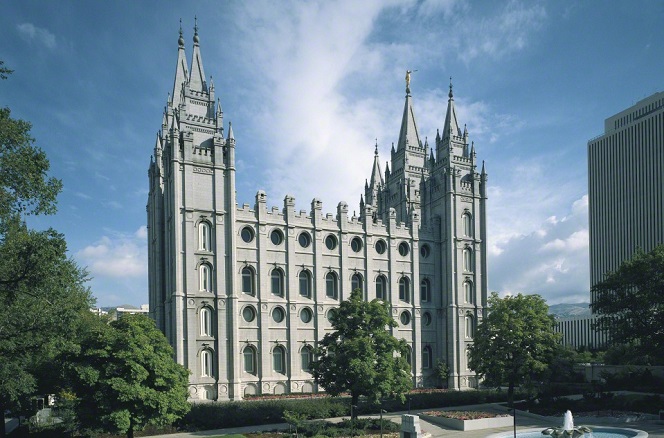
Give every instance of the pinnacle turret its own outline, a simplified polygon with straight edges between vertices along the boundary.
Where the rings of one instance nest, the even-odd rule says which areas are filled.
[[[205,79],[206,77],[204,72],[203,63],[200,51],[200,40],[198,34],[197,20],[195,18],[194,35],[194,45],[191,64],[192,66],[189,78],[190,87],[192,90],[200,92],[207,91],[207,84]]]
[[[182,100],[182,89],[183,85],[188,79],[189,74],[188,71],[188,65],[186,60],[184,42],[182,31],[181,22],[180,20],[180,25],[178,43],[178,55],[176,67],[176,71],[172,95],[169,99],[169,102],[172,102],[172,107],[178,107]]]

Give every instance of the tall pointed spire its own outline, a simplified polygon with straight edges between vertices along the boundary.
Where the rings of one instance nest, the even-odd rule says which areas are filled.
[[[194,35],[193,39],[194,45],[191,64],[192,64],[191,72],[189,77],[190,87],[192,90],[201,92],[203,91],[207,91],[207,84],[199,45],[200,41],[198,34],[197,18],[195,18]]]
[[[181,21],[180,19],[180,25],[178,43],[178,57],[176,67],[176,71],[172,95],[172,99],[173,107],[177,107],[181,102],[182,85],[187,81],[188,75],[188,67],[186,59],[184,42]]]
[[[383,177],[381,169],[379,160],[377,140],[376,141],[374,155],[374,160],[371,177],[371,181],[370,188],[375,191],[378,187],[383,185]]]
[[[400,133],[397,147],[397,151],[406,148],[406,145],[420,147],[420,141],[415,118],[409,84],[411,75],[407,74],[407,93],[406,95]]]
[[[451,138],[453,136],[461,136],[461,132],[459,128],[454,104],[453,91],[452,79],[450,76],[450,81],[448,97],[448,105],[444,128],[443,133],[443,139],[447,138]]]

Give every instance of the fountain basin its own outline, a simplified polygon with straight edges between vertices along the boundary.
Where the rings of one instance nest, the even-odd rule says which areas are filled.
[[[647,432],[640,430],[628,428],[604,427],[596,427],[592,426],[592,433],[585,434],[587,437],[598,438],[648,438],[648,433]],[[540,428],[520,430],[516,435],[517,438],[542,438],[546,436],[542,434],[542,429]],[[487,438],[509,438],[514,437],[513,432],[504,432],[488,435]]]

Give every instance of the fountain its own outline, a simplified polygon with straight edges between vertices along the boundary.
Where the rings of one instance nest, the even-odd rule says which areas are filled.
[[[564,416],[563,428],[550,428],[544,429],[541,433],[544,435],[550,435],[555,438],[560,437],[567,437],[576,438],[581,436],[587,433],[591,433],[593,430],[586,426],[582,426],[574,427],[574,423],[572,414],[570,410],[567,410]]]

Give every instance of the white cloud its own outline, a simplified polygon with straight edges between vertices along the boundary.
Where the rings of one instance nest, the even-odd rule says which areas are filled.
[[[587,209],[587,194],[573,203],[568,214],[560,219],[546,218],[539,223],[531,224],[531,229],[522,233],[515,232],[502,236],[499,244],[490,251],[489,268],[490,290],[497,290],[503,293],[539,293],[551,304],[562,302],[580,302],[589,300],[589,287]]]
[[[147,273],[147,249],[145,241],[146,228],[142,226],[132,234],[122,233],[116,233],[110,236],[103,236],[96,242],[87,246],[75,254],[81,265],[87,266],[93,278],[132,278],[145,277]]]
[[[18,30],[20,35],[25,39],[32,42],[33,41],[42,45],[50,49],[54,49],[56,46],[56,39],[55,35],[50,32],[46,29],[37,27],[30,23],[23,23],[16,26]]]

